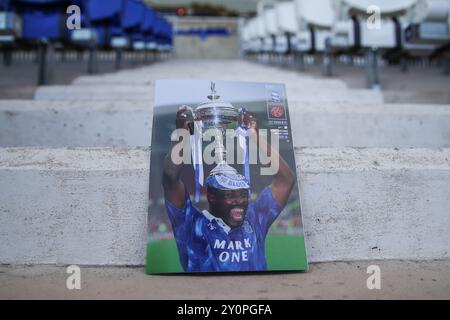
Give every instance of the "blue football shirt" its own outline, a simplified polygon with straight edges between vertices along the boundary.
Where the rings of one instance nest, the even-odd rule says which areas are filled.
[[[178,249],[181,264],[185,272],[194,272],[263,271],[267,268],[265,252],[265,239],[271,225],[279,215],[284,208],[275,201],[269,187],[266,187],[255,201],[249,204],[245,218],[241,227],[232,229],[221,219],[214,216],[206,210],[202,212],[192,205],[189,194],[185,195],[185,205],[183,209],[179,209],[166,200],[166,207],[172,226]]]

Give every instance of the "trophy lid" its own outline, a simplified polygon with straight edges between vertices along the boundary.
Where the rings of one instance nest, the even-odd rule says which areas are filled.
[[[217,93],[215,89],[215,83],[213,82],[211,82],[211,93],[206,97],[212,101],[214,101],[220,99],[220,97]]]
[[[218,101],[220,98],[215,89],[215,83],[211,81],[211,93],[207,96],[210,102],[206,102],[199,105],[198,106],[195,111],[197,118],[205,122],[215,126],[220,126],[227,125],[234,122],[238,123],[237,122],[239,118],[239,112],[231,103],[227,102]]]

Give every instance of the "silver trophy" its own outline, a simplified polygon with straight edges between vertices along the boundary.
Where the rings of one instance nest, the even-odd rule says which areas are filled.
[[[193,114],[194,122],[194,136],[191,145],[193,149],[193,155],[194,165],[200,163],[202,164],[201,157],[201,143],[199,138],[205,130],[214,130],[215,152],[217,166],[211,170],[210,175],[228,172],[236,173],[236,170],[226,163],[226,152],[224,144],[226,131],[228,129],[236,129],[239,124],[240,113],[231,103],[219,101],[220,97],[215,90],[215,83],[211,81],[211,93],[207,96],[210,101],[198,105],[195,109],[189,108]]]

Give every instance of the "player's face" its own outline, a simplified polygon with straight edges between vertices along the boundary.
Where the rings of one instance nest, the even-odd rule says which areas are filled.
[[[242,226],[247,210],[249,197],[247,189],[241,189],[239,190],[216,190],[214,200],[214,214],[220,217],[228,225],[232,228]]]

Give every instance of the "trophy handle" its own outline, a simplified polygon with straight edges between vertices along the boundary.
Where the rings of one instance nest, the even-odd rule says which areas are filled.
[[[193,108],[187,105],[184,105],[184,106],[192,115],[195,122],[196,119],[196,114]],[[190,135],[194,135],[195,131],[194,126],[195,128],[194,122],[192,122],[188,124],[188,128],[189,128]]]

